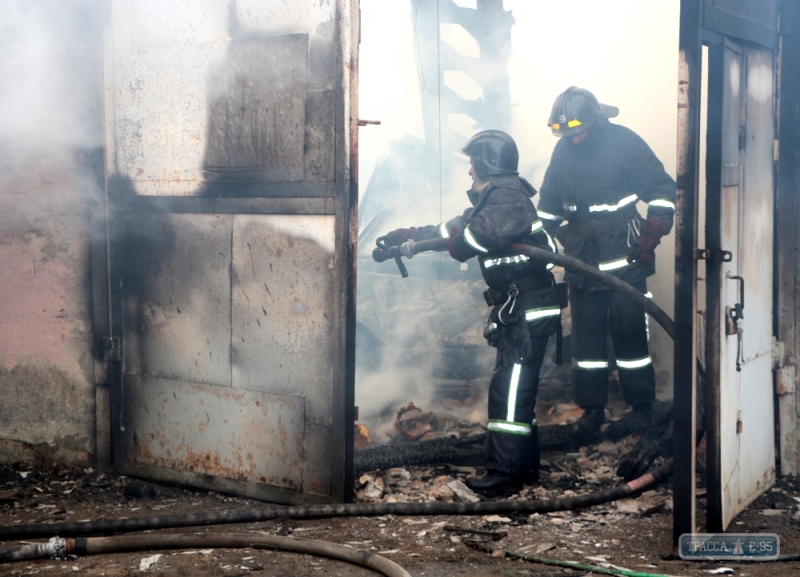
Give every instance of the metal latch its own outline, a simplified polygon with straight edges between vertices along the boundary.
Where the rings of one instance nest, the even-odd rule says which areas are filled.
[[[120,337],[106,337],[103,338],[104,358],[105,362],[122,362],[122,357],[121,342]]]
[[[726,306],[725,310],[726,328],[726,335],[737,335],[737,349],[736,368],[737,372],[741,371],[742,347],[742,334],[743,330],[742,326],[744,302],[745,286],[743,277],[736,275],[731,275],[729,270],[726,274],[726,278],[740,282],[740,302],[735,303],[732,307]]]

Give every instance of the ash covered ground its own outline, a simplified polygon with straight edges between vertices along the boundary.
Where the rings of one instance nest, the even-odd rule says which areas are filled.
[[[258,523],[165,529],[149,532],[206,534],[214,532],[283,535],[328,541],[379,554],[393,560],[415,576],[469,576],[586,575],[589,569],[576,570],[508,557],[509,552],[653,574],[682,575],[732,574],[751,577],[794,575],[800,570],[800,561],[761,563],[683,561],[672,556],[672,501],[669,481],[640,495],[582,510],[528,515],[342,517],[306,520],[284,518]],[[89,469],[20,463],[0,468],[0,525],[5,526],[244,509],[269,507],[263,502],[170,485],[147,483],[153,490],[142,490],[141,481]],[[219,575],[356,576],[377,574],[367,569],[319,557],[247,548],[241,549],[166,550],[11,562],[0,565],[0,575],[63,575],[118,576],[151,574],[167,576]],[[620,458],[640,441],[630,435],[615,442],[607,440],[571,451],[544,452],[540,482],[511,497],[514,501],[581,494],[612,486],[618,482],[614,469]],[[475,467],[446,464],[402,467],[364,472],[357,476],[355,491],[360,501],[467,501],[479,498],[464,490],[463,480],[476,471]],[[800,479],[784,478],[733,521],[728,532],[775,533],[781,537],[781,554],[800,553]],[[700,485],[697,519],[703,526],[705,499]],[[16,545],[18,541],[6,541],[3,546]]]

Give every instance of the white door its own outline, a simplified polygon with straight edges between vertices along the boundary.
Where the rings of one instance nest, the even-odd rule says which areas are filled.
[[[719,212],[707,214],[707,219],[719,219],[717,224],[708,226],[708,231],[718,231],[720,248],[725,256],[718,261],[719,267],[709,267],[709,299],[721,299],[717,307],[709,306],[709,310],[718,310],[721,316],[719,334],[710,336],[721,340],[715,348],[719,353],[719,383],[710,389],[718,394],[718,410],[717,431],[707,431],[717,437],[718,449],[709,456],[719,461],[710,465],[708,530],[723,531],[735,516],[773,484],[775,475],[772,351],[773,317],[773,141],[774,137],[773,52],[754,48],[742,48],[726,41],[721,59],[720,89],[722,94]]]

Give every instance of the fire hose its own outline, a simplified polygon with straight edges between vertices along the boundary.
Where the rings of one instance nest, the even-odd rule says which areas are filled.
[[[174,549],[242,548],[263,549],[310,554],[350,563],[374,570],[388,577],[411,577],[409,573],[399,565],[380,555],[329,542],[284,536],[227,533],[201,534],[139,535],[135,536],[64,539],[56,537],[45,543],[34,543],[0,549],[0,562],[27,560],[41,558],[63,558],[69,555],[89,555],[139,551]]]
[[[674,323],[667,313],[650,299],[626,282],[589,264],[569,256],[522,243],[514,243],[508,246],[510,251],[555,264],[574,271],[602,283],[623,295],[641,307],[657,322],[661,325],[670,337],[674,339]],[[408,241],[399,246],[387,247],[381,237],[376,241],[377,247],[373,252],[373,259],[379,262],[394,258],[404,278],[408,276],[407,270],[401,259],[402,256],[411,257],[422,252],[431,251],[446,251],[448,247],[448,239],[443,238],[420,241]]]
[[[624,498],[655,485],[668,477],[672,469],[671,460],[650,473],[617,487],[573,497],[530,501],[509,501],[466,503],[427,502],[423,503],[356,503],[336,505],[318,505],[225,511],[188,515],[33,525],[0,528],[0,539],[20,539],[34,535],[53,534],[72,535],[157,529],[182,526],[253,522],[285,517],[296,518],[318,518],[352,516],[415,515],[474,515],[524,513],[543,513],[583,508]],[[178,534],[66,539],[55,537],[44,543],[27,543],[0,549],[0,563],[79,554],[106,554],[116,552],[187,548],[245,548],[268,549],[318,555],[363,566],[390,577],[410,577],[405,569],[382,556],[328,542],[267,535],[229,534],[194,535]]]
[[[667,478],[673,469],[671,459],[656,469],[629,482],[610,488],[583,495],[528,501],[488,501],[473,503],[418,502],[330,504],[299,506],[274,506],[241,510],[214,511],[194,514],[58,523],[48,523],[28,525],[0,526],[0,540],[17,539],[57,534],[68,536],[104,533],[115,533],[179,527],[260,522],[281,518],[314,519],[353,516],[382,516],[387,515],[410,516],[509,514],[518,513],[545,513],[584,508],[625,498],[654,485]],[[11,560],[0,551],[0,561]]]
[[[237,511],[220,511],[195,514],[62,523],[10,526],[0,527],[0,539],[17,539],[54,534],[81,535],[177,527],[258,522],[284,517],[303,519],[352,516],[413,515],[473,515],[527,513],[544,513],[589,507],[624,498],[654,485],[667,478],[672,471],[672,460],[652,471],[622,485],[584,495],[531,501],[496,501],[472,503],[425,502],[421,503],[356,503],[329,505],[279,506]],[[528,245],[516,243],[509,246],[511,250],[574,270],[611,287],[642,307],[674,339],[674,324],[667,314],[651,300],[625,282],[577,259]],[[71,547],[87,552],[109,552],[113,550],[136,550],[151,548],[163,548],[159,543],[166,543],[165,536],[149,536],[119,541],[104,539],[73,539],[69,541]],[[447,249],[447,238],[415,242],[409,241],[398,247],[387,247],[379,239],[372,257],[379,262],[394,258],[404,278],[408,275],[400,256],[410,257],[424,251],[442,251]],[[0,562],[4,562],[53,554],[49,543],[35,543],[0,549]],[[258,536],[231,536],[235,544],[214,546],[257,546]],[[177,543],[181,540],[196,537],[175,535],[174,547],[202,546]],[[273,542],[263,547],[281,548]],[[204,541],[212,536],[197,537]],[[391,576],[405,573],[383,573]]]

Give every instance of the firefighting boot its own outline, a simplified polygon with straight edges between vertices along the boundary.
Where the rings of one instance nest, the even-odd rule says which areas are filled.
[[[485,496],[490,497],[500,494],[506,494],[515,493],[521,490],[524,484],[525,478],[522,476],[495,470],[488,470],[483,475],[476,477],[471,477],[466,479],[465,484],[472,490]]]
[[[653,403],[644,403],[633,407],[633,411],[628,415],[628,427],[631,433],[635,435],[642,435],[646,433],[652,425],[653,415]]]
[[[591,438],[595,437],[599,434],[601,425],[603,424],[605,417],[603,406],[594,406],[590,407],[584,407],[584,413],[572,426],[572,431],[574,435],[582,439]]]

